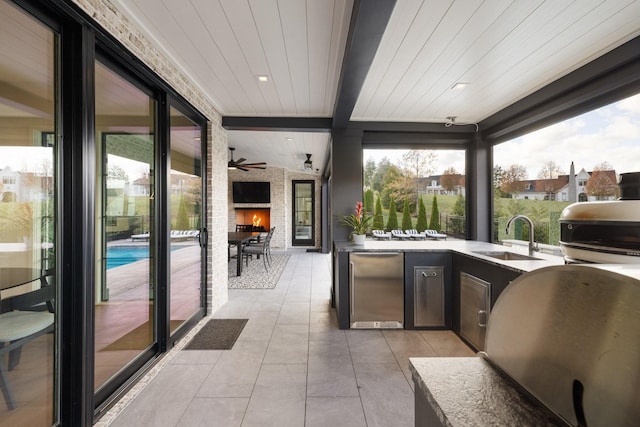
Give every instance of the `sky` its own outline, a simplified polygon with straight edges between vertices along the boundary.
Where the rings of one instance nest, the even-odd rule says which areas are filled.
[[[614,168],[617,174],[629,172],[640,172],[640,94],[634,96],[501,144],[497,145],[494,150],[494,164],[506,169],[514,163],[526,166],[529,179],[535,179],[545,163],[551,160],[555,161],[564,173],[568,174],[571,162],[574,162],[576,174],[583,168],[588,171],[605,161]],[[434,174],[441,174],[447,167],[454,166],[458,172],[464,171],[464,151],[435,151],[438,155],[436,171]],[[407,150],[365,150],[364,161],[372,159],[378,162],[386,155],[393,163],[400,164],[402,156]]]

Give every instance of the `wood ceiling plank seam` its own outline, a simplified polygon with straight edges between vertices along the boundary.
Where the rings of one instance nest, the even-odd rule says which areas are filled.
[[[255,114],[257,110],[247,89],[243,86],[241,76],[247,73],[246,63],[242,67],[243,59],[239,60],[229,57],[229,53],[235,57],[233,50],[228,47],[235,42],[235,51],[239,50],[237,42],[233,36],[231,26],[220,2],[213,2],[206,0],[191,0],[194,5],[195,9],[199,11],[198,17],[208,34],[209,44],[206,49],[208,53],[205,57],[211,73],[217,75],[222,89],[229,94],[226,104],[222,102],[223,114],[230,114],[237,113],[246,114],[250,113]],[[232,110],[229,105],[232,100],[237,106],[237,111]],[[206,75],[201,77],[206,80]]]
[[[222,39],[224,43],[218,43],[218,46],[234,75],[240,87],[242,87],[249,103],[253,109],[252,113],[258,115],[265,114],[268,109],[266,103],[259,86],[256,75],[252,71],[248,56],[254,53],[245,52],[244,49],[250,47],[241,45],[239,34],[246,31],[248,22],[244,21],[246,15],[251,14],[245,1],[239,2],[236,0],[218,0],[225,20],[218,20],[222,24],[218,27],[210,27],[214,40],[218,40]],[[237,10],[245,6],[245,10]]]
[[[413,91],[418,90],[417,86],[423,75],[429,71],[437,60],[443,56],[455,35],[460,33],[482,4],[482,0],[478,0],[472,7],[468,2],[456,2],[444,13],[428,40],[422,46],[406,69],[402,79],[397,82],[392,92],[378,110],[377,116],[383,115],[399,117],[394,113],[402,102]]]
[[[258,75],[271,75],[266,55],[257,28],[255,17],[248,1],[228,1],[223,6],[238,46],[238,50],[242,55],[249,73],[244,77],[248,80],[242,86],[255,87],[253,92],[258,115],[282,114],[281,108],[273,110],[272,105],[279,105],[279,100],[272,80],[261,82],[256,79]]]
[[[408,92],[408,96],[403,99],[401,103],[397,103],[398,108],[391,113],[393,117],[406,116],[416,120],[427,120],[444,121],[446,116],[459,115],[448,110],[440,110],[433,105],[443,97],[458,95],[460,92],[450,91],[455,83],[461,81],[468,82],[460,75],[464,73],[451,71],[458,65],[467,66],[467,62],[474,62],[473,56],[482,56],[482,49],[477,49],[477,45],[494,45],[496,40],[500,39],[506,31],[492,35],[491,30],[502,17],[506,14],[511,2],[499,4],[495,2],[482,4],[490,6],[479,8],[467,22],[463,28],[452,38],[451,42],[431,67],[423,73],[416,87]],[[487,43],[482,41],[487,38],[491,38]],[[428,86],[422,82],[431,82]],[[425,99],[430,101],[425,105]],[[514,22],[513,18],[507,21]],[[474,40],[470,44],[469,40]]]
[[[333,10],[335,2],[331,1],[319,2],[313,1],[307,3],[307,9],[308,19],[307,34],[309,57],[309,86],[310,114],[315,115],[322,114],[325,109],[324,101],[326,90],[326,84],[328,72],[331,38],[331,30],[333,27]]]
[[[389,67],[391,66],[394,56],[398,54],[398,49],[406,38],[411,25],[418,19],[419,12],[424,5],[424,0],[416,1],[405,1],[397,3],[391,16],[384,35],[379,46],[362,88],[361,93],[357,100],[353,110],[352,119],[358,119],[371,113],[373,98],[380,93],[380,86],[387,75]],[[435,17],[437,14],[437,10],[428,15]],[[425,23],[423,31],[430,26]]]
[[[306,16],[305,4],[297,0],[279,0],[279,8],[282,19],[283,27],[284,40],[292,82],[293,90],[296,106],[296,114],[301,115],[309,114],[308,79],[308,58],[306,34]],[[304,16],[304,20],[299,18]]]
[[[422,93],[421,96],[431,100],[430,104],[421,106],[415,103],[404,113],[412,117],[422,117],[435,111],[443,111],[442,117],[449,116],[456,116],[465,121],[476,122],[473,118],[466,116],[462,118],[456,109],[451,108],[451,104],[461,97],[470,98],[473,91],[478,86],[476,83],[491,74],[487,68],[481,65],[484,59],[494,51],[498,51],[500,46],[507,40],[513,39],[515,34],[522,32],[523,25],[529,21],[531,17],[545,5],[555,7],[562,4],[558,2],[548,3],[540,2],[536,4],[522,2],[515,8],[510,7],[504,10],[492,22],[487,25],[486,29],[478,39],[463,52],[458,55],[467,59],[468,65],[464,63],[464,69],[456,69],[461,66],[459,62],[450,63],[447,69],[439,71],[439,76],[431,76],[436,82],[432,87],[437,87],[441,89],[440,93],[436,95],[429,93]],[[451,91],[451,88],[456,81],[473,82],[472,86],[460,92]],[[514,61],[515,56],[511,55],[500,60],[496,65],[501,67],[506,63]],[[482,74],[475,77],[468,74],[474,67],[482,70]],[[488,46],[482,49],[477,46]],[[449,75],[454,75],[453,80]]]
[[[601,55],[605,46],[611,50],[621,44],[620,42],[612,45],[603,39],[601,34],[593,31],[593,27],[586,31],[576,20],[571,26],[580,30],[581,37],[575,38],[575,33],[570,33],[566,30],[561,31],[563,38],[554,37],[553,41],[549,41],[537,50],[536,60],[526,57],[520,62],[514,65],[509,72],[505,72],[500,80],[503,93],[519,87],[523,81],[535,82],[526,94],[522,95],[519,99],[539,89],[552,81],[565,75],[587,63],[589,59],[584,59],[578,63],[568,58],[565,52],[570,51],[569,46],[574,45],[587,34],[592,33],[592,41],[582,42],[583,47],[573,54],[574,58],[589,56],[582,52],[589,51],[593,52],[593,46],[604,45],[598,51]],[[606,11],[610,11],[610,5],[600,4],[583,16],[591,15],[595,22],[598,22],[604,11],[598,9],[602,8]],[[480,96],[485,96],[487,101],[494,99],[498,94],[491,90],[491,82],[488,82]],[[624,10],[620,10],[614,14],[622,18],[628,18],[636,22],[636,29],[640,15],[627,14]],[[561,58],[565,63],[560,71],[554,58]],[[560,44],[560,40],[566,40],[566,44]],[[612,36],[613,39],[620,39],[620,36]],[[596,54],[592,54],[592,60]],[[542,68],[549,71],[545,72]]]
[[[169,13],[159,14],[162,8],[158,8],[155,0],[150,2],[143,0],[136,0],[129,2],[125,2],[121,0],[114,0],[117,4],[119,9],[135,27],[139,29],[152,44],[167,58],[173,63],[180,72],[201,88],[209,87],[200,83],[201,79],[197,72],[191,73],[191,69],[194,69],[192,62],[183,57],[183,51],[175,46],[171,39],[166,38],[160,28],[172,28],[171,21],[166,20],[171,18]],[[215,100],[208,97],[214,105],[220,111],[224,111],[221,104]],[[144,11],[146,10],[154,13],[154,20]],[[193,60],[199,63],[202,59],[198,57]],[[161,26],[158,26],[158,20],[162,20]],[[175,33],[172,33],[173,39],[176,39]],[[188,68],[183,64],[189,64]]]
[[[283,114],[295,113],[295,102],[284,42],[284,38],[280,16],[278,9],[278,5],[276,0],[256,0],[251,2],[251,10],[254,17],[254,20],[265,55],[273,85],[278,97],[278,103]]]
[[[334,7],[334,15],[331,34],[330,53],[328,68],[327,79],[325,83],[325,109],[322,114],[324,116],[331,116],[336,99],[340,74],[346,41],[349,28],[350,16],[348,12],[352,10],[353,6],[353,2],[348,0],[339,2],[343,7]]]
[[[175,48],[184,59],[185,66],[188,70],[186,74],[191,77],[192,81],[201,88],[207,87],[219,90],[219,94],[214,103],[220,111],[228,111],[235,102],[227,89],[232,86],[223,83],[224,79],[210,61],[222,55],[216,47],[212,47],[206,42],[211,42],[211,37],[201,13],[191,1],[187,4],[171,2],[167,5],[163,0],[167,11],[176,22],[176,26],[180,28],[189,42],[183,42],[178,45],[174,44]],[[208,70],[205,74],[197,70]],[[230,71],[227,75],[234,75]],[[224,98],[225,102],[221,102]]]
[[[406,78],[410,64],[414,62],[417,55],[430,41],[450,9],[456,3],[452,2],[448,4],[439,2],[434,5],[428,5],[424,1],[416,14],[411,17],[411,22],[395,48],[385,49],[392,56],[385,61],[384,72],[374,90],[370,90],[371,96],[367,108],[363,113],[371,117],[379,117],[381,111],[387,103],[391,95],[401,82]],[[376,68],[380,65],[375,58],[371,68]],[[383,37],[382,45],[386,37]]]

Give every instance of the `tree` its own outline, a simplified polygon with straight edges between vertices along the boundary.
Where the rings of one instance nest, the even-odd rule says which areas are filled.
[[[408,200],[405,198],[403,206],[402,221],[402,230],[406,230],[411,229],[413,228],[410,211]]]
[[[189,230],[190,228],[187,210],[186,203],[184,196],[181,196],[180,200],[175,227],[174,230]]]
[[[122,180],[126,182],[129,182],[129,178],[125,170],[121,167],[113,164],[108,166],[108,175],[107,173],[108,178],[113,179],[118,179]]]
[[[370,188],[365,191],[364,198],[364,208],[365,212],[373,212],[373,206],[374,208],[373,199],[373,192]]]
[[[387,157],[384,157],[378,164],[372,177],[370,185],[371,189],[380,193],[384,190],[386,177],[389,169],[392,166],[397,169],[397,167],[393,165]],[[383,206],[388,206],[388,199],[385,204],[385,200],[383,200]]]
[[[376,201],[375,208],[375,212],[373,224],[373,229],[379,230],[383,230],[384,228],[384,222],[382,213],[382,209],[381,198],[377,196]]]
[[[545,162],[541,170],[539,171],[538,176],[539,179],[557,179],[559,175],[566,174],[555,161],[551,160],[546,162]]]
[[[503,172],[501,182],[500,189],[505,193],[516,194],[524,190],[526,184],[524,180],[528,177],[527,176],[526,167],[522,165],[514,164],[507,169]]]
[[[602,200],[616,196],[618,189],[614,172],[611,167],[606,161],[595,166],[586,184],[585,190],[588,195],[596,197],[597,200]]]
[[[418,212],[416,227],[417,231],[421,232],[427,229],[428,227],[426,212],[426,208],[422,196],[419,201]]]
[[[402,198],[411,197],[410,204],[411,211],[417,208],[419,196],[419,178],[431,175],[435,169],[435,163],[437,159],[437,155],[433,151],[419,150],[411,150],[403,155],[402,160],[405,182],[402,183],[403,193]],[[412,196],[407,190],[412,189]]]
[[[386,173],[381,187],[382,201],[383,207],[389,207],[390,201],[391,199],[400,200],[404,197],[405,190],[403,186],[404,179],[400,170],[397,166],[391,165],[386,169]]]
[[[441,176],[440,180],[440,184],[447,192],[451,192],[456,189],[459,184],[459,179],[460,175],[454,167],[446,168]]]
[[[466,212],[466,204],[464,196],[460,193],[457,198],[453,208],[453,212],[454,218],[452,218],[450,222],[451,226],[451,231],[454,233],[461,234],[465,231],[464,228]]]
[[[393,199],[391,199],[389,203],[389,213],[386,230],[388,231],[398,229],[398,224],[397,213],[395,203]]]
[[[493,182],[494,196],[497,197],[503,197],[503,194],[500,187],[501,187],[502,178],[504,173],[504,171],[501,166],[497,165],[493,167]]]
[[[436,194],[435,196],[434,194],[432,203],[431,216],[429,224],[429,229],[439,231],[441,230],[440,220],[440,216],[437,201]]]
[[[365,163],[363,171],[363,175],[364,187],[368,189],[373,189],[374,175],[375,177],[377,167],[375,162],[373,159],[369,159]]]

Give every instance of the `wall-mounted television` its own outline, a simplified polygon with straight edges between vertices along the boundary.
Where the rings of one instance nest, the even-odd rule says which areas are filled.
[[[270,203],[270,182],[246,182],[238,181],[232,183],[232,191],[233,203]]]

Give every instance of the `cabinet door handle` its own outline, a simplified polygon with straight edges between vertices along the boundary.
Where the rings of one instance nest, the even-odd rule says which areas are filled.
[[[424,277],[437,277],[438,273],[434,271],[424,272],[423,270],[422,275]]]
[[[487,326],[487,314],[486,310],[478,310],[477,314],[477,318],[478,326],[483,328]]]
[[[350,270],[349,268],[350,274],[349,285],[350,297],[349,295],[350,303],[350,320],[351,322],[354,317],[355,313],[355,301],[354,297],[355,293],[354,286],[355,288],[355,280],[354,263],[350,261]]]

